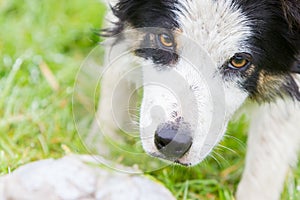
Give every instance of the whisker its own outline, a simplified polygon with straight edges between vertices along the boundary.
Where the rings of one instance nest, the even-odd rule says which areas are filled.
[[[239,155],[236,151],[226,146],[219,144],[218,145],[216,148],[219,147],[220,149],[224,149],[229,151],[237,155]]]
[[[222,167],[221,163],[218,161],[218,159],[211,154],[208,156],[214,159],[213,160],[217,163],[219,167]]]
[[[226,164],[226,165],[230,165],[230,163],[220,154],[214,151],[212,153],[216,155],[223,160]]]
[[[131,118],[132,119],[138,122],[140,118],[140,115],[133,113],[129,113],[129,115]]]
[[[229,138],[235,140],[240,146],[241,147],[244,149],[246,149],[246,146],[244,142],[238,138],[234,136],[226,134],[224,136],[225,138]]]

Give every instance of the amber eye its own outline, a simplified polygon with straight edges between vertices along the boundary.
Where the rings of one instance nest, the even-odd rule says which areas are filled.
[[[229,64],[230,62],[230,67],[237,68],[242,68],[248,65],[249,61],[248,57],[247,59],[248,55],[247,57],[246,54],[237,54],[231,58]]]
[[[167,34],[164,33],[159,35],[159,40],[163,46],[168,47],[172,47],[174,43],[173,44],[173,40],[171,36]]]

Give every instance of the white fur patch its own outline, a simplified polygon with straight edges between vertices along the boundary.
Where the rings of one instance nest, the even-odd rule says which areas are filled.
[[[248,48],[245,41],[251,34],[251,30],[249,25],[249,21],[233,3],[229,0],[221,0],[217,1],[207,0],[192,0],[186,2],[185,6],[188,10],[182,14],[178,13],[181,27],[184,35],[197,43],[208,52],[211,57],[219,66],[226,60],[231,57],[237,52],[247,52]]]
[[[297,155],[300,145],[300,136],[299,132],[300,126],[299,122],[300,116],[300,106],[298,102],[286,99],[278,99],[275,103],[260,105],[255,111],[252,116],[252,120],[249,133],[247,154],[245,171],[237,192],[237,200],[252,200],[279,199],[283,186],[284,181],[290,165],[294,165],[297,160]]]

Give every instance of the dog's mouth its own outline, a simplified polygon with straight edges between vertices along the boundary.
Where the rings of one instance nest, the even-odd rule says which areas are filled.
[[[153,156],[153,157],[161,159],[165,161],[166,162],[170,162],[172,164],[177,164],[183,166],[188,167],[192,166],[192,163],[188,162],[183,162],[185,161],[181,160],[182,156],[181,158],[168,157],[163,154],[156,152],[152,153],[149,153],[149,155]]]
[[[189,163],[182,163],[181,161],[177,160],[175,160],[174,163],[179,164],[186,167],[189,167],[193,164]]]

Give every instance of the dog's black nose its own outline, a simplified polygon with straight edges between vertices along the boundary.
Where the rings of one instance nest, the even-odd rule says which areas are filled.
[[[192,144],[192,140],[191,131],[190,125],[188,123],[181,121],[177,121],[179,122],[169,122],[160,124],[157,129],[155,133],[155,139],[154,137],[156,147],[161,153],[165,155],[167,159],[176,159],[182,157],[190,148]]]

